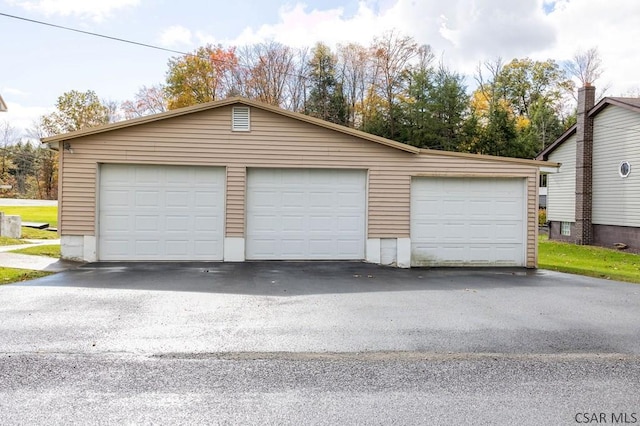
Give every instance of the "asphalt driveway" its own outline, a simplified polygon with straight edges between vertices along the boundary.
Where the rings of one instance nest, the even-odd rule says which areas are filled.
[[[543,271],[472,269],[402,270],[359,263],[250,262],[238,264],[174,264],[90,265],[22,284],[0,285],[0,416],[3,424],[407,424],[575,424],[597,416],[612,423],[640,418],[640,401],[637,393],[640,376],[640,286]]]
[[[94,264],[21,284],[0,286],[0,352],[125,352],[149,354],[243,352],[322,352],[417,351],[435,353],[555,354],[578,353],[640,354],[640,285],[622,283],[539,270],[509,269],[396,269],[361,263],[319,262],[248,262],[244,263],[178,264]]]

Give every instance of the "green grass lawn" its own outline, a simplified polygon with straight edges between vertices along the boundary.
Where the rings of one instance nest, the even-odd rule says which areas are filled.
[[[59,237],[57,232],[50,231],[31,228],[26,227],[22,227],[22,239],[58,239]]]
[[[25,270],[21,269],[7,268],[0,268],[0,285],[5,284],[16,282],[29,280],[46,276],[51,274],[50,272],[36,271]]]
[[[0,246],[9,246],[14,245],[29,244],[29,243],[21,239],[15,239],[7,237],[0,236]]]
[[[58,214],[58,210],[57,206],[0,206],[0,211],[3,211],[7,215],[20,215],[23,221],[28,222],[43,222],[48,223],[52,227],[57,227]]]
[[[538,267],[540,268],[595,277],[636,283],[640,283],[640,255],[594,246],[580,246],[561,242],[549,241],[547,235],[542,235],[539,239]]]
[[[55,244],[53,245],[39,245],[11,251],[12,253],[16,253],[32,255],[46,256],[56,258],[60,258],[60,244]]]
[[[23,222],[41,222],[48,223],[52,227],[57,227],[57,222],[58,208],[55,206],[0,206],[0,211],[4,212],[7,215],[20,215]],[[22,239],[55,239],[59,238],[57,232],[22,227]],[[8,245],[4,244],[0,243],[0,245]]]

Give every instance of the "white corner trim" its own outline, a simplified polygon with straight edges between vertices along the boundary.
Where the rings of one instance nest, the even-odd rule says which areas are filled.
[[[97,260],[96,249],[96,236],[84,236],[83,241],[83,260],[87,262],[94,262]]]
[[[61,235],[60,239],[61,241],[61,258],[64,259],[78,261],[84,261],[84,236],[69,235]]]
[[[400,268],[410,268],[411,262],[411,242],[410,238],[397,238],[397,266]]]
[[[245,239],[241,237],[225,237],[224,242],[224,250],[223,258],[225,262],[240,262],[245,261]]]
[[[380,264],[381,260],[381,240],[378,238],[370,238],[372,239],[367,239],[366,244],[366,251],[365,258],[367,262],[371,263]]]

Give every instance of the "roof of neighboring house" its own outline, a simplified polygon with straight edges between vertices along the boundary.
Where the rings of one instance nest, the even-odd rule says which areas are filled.
[[[0,96],[0,112],[4,112],[7,111],[7,106],[3,99],[1,95]]]
[[[588,116],[593,117],[608,106],[612,105],[628,109],[640,113],[640,98],[618,97],[606,97],[599,102],[589,111]],[[546,160],[550,154],[554,151],[573,135],[576,133],[577,125],[573,125],[553,142],[536,156],[536,160]]]
[[[333,123],[327,121],[260,102],[239,97],[232,97],[225,99],[196,105],[133,119],[80,130],[64,134],[57,135],[40,139],[42,143],[56,144],[65,141],[91,135],[98,134],[184,115],[213,109],[236,104],[240,104],[260,109],[336,131],[349,135],[411,153],[416,154],[427,154],[472,158],[480,160],[525,164],[537,167],[557,167],[556,163],[542,162],[535,160],[503,157],[427,149],[420,148]]]

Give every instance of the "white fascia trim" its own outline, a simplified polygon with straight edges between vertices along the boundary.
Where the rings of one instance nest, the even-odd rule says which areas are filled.
[[[544,167],[540,167],[540,173],[543,174],[554,174],[559,172],[559,167],[554,167],[542,166]]]

